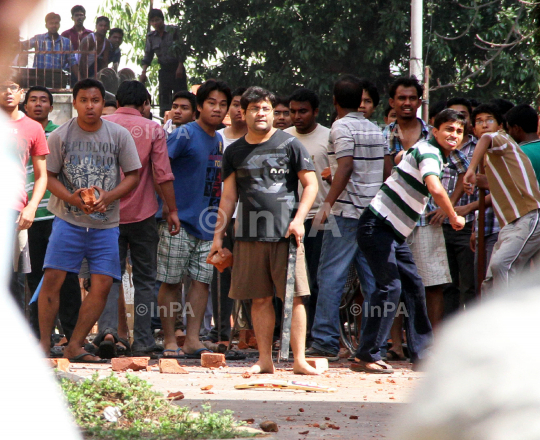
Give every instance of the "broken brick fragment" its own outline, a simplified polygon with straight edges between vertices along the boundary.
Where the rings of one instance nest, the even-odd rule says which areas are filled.
[[[328,370],[329,366],[328,363],[328,359],[324,358],[306,358],[306,362],[311,366],[316,369],[320,372]]]
[[[224,367],[227,365],[225,361],[225,355],[220,353],[208,353],[206,352],[201,354],[201,366],[208,368],[218,368],[222,366]]]
[[[134,370],[132,371],[146,370],[150,359],[150,357],[122,357],[120,358],[113,358],[111,361],[113,371],[125,371],[129,369]]]
[[[180,366],[177,359],[173,359],[159,358],[159,369],[160,373],[169,374],[188,374],[188,371]]]
[[[270,421],[266,420],[268,421],[264,421],[259,425],[261,429],[265,432],[277,432],[279,431],[277,423]]]

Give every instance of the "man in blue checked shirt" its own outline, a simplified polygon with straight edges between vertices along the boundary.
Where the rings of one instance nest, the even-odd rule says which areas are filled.
[[[68,38],[63,37],[58,34],[61,18],[58,14],[52,12],[46,15],[45,20],[46,27],[48,32],[43,34],[36,35],[29,40],[23,43],[23,48],[28,50],[35,49],[36,53],[34,57],[34,67],[41,69],[61,69],[70,71],[75,75],[78,80],[78,62],[75,53],[61,53],[64,51],[73,51],[71,42]],[[46,53],[37,53],[39,52],[48,52]]]

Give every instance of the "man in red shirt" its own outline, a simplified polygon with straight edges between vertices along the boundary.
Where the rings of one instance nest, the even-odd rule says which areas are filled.
[[[155,194],[154,182],[169,208],[169,212],[166,218],[168,222],[170,235],[179,234],[180,226],[173,185],[174,177],[172,173],[168,153],[165,132],[157,122],[149,120],[142,116],[148,97],[147,89],[140,81],[123,81],[116,94],[118,108],[115,113],[103,118],[123,126],[131,133],[134,139],[142,166],[140,170],[140,184],[120,201],[120,234],[119,241],[121,265],[124,266],[129,245],[133,267],[133,280],[135,295],[134,339],[132,349],[135,355],[147,354],[159,350],[155,344],[151,329],[151,304],[155,297],[153,293],[156,279],[157,263],[157,249],[159,238],[155,215],[158,209],[158,204]],[[100,327],[115,328],[116,321],[104,323],[100,320]]]
[[[28,250],[28,229],[33,223],[36,211],[47,187],[47,177],[45,157],[49,152],[45,136],[41,125],[24,115],[18,108],[23,91],[18,84],[11,81],[5,81],[0,86],[0,107],[11,121],[7,124],[9,141],[13,147],[13,151],[16,155],[20,178],[17,183],[18,196],[14,207],[17,229],[17,236],[15,243],[13,257],[13,267],[14,271],[11,286],[11,291],[17,301],[24,309],[24,294],[19,287],[16,273],[30,273],[30,262]],[[30,202],[25,190],[26,174],[26,167],[29,157],[32,157],[35,179],[34,190]]]
[[[70,39],[72,44],[73,50],[78,50],[81,42],[83,38],[92,33],[92,31],[84,27],[84,22],[86,18],[86,12],[84,7],[80,5],[75,5],[71,10],[71,17],[74,23],[73,27],[63,32],[61,35],[62,36]]]

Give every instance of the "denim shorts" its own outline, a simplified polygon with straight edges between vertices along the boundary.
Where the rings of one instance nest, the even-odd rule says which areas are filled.
[[[90,274],[106,275],[118,280],[121,279],[118,238],[119,238],[119,228],[98,229],[82,227],[71,224],[57,217],[53,222],[53,226],[47,249],[43,269],[50,268],[70,272],[79,273],[83,259],[87,258]]]

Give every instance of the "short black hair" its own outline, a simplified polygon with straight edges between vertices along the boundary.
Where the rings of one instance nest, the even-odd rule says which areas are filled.
[[[42,86],[34,86],[29,88],[25,95],[24,105],[26,105],[28,102],[31,92],[35,91],[46,92],[48,96],[50,103],[51,107],[53,104],[53,96],[52,94],[46,87]]]
[[[149,21],[153,18],[157,17],[163,19],[161,20],[165,20],[163,12],[159,9],[151,9],[148,15],[148,21]]]
[[[86,11],[84,7],[81,5],[75,5],[71,10],[71,16],[73,17],[74,14],[78,12],[83,12],[86,16]]]
[[[242,96],[243,94],[247,89],[246,87],[238,87],[232,91],[232,96],[233,98],[236,96]]]
[[[472,113],[472,107],[471,103],[468,99],[461,97],[454,97],[456,98],[452,98],[447,101],[446,106],[449,108],[454,105],[461,105],[466,107],[470,116]]]
[[[193,112],[197,111],[196,104],[196,96],[192,93],[186,90],[182,90],[175,93],[172,100],[173,104],[176,99],[181,98],[187,99],[190,103]]]
[[[405,88],[413,87],[416,89],[419,99],[421,99],[423,95],[423,87],[415,77],[398,77],[391,85],[389,90],[389,94],[390,98],[394,99],[399,86],[407,87]]]
[[[389,116],[390,111],[394,110],[393,109],[390,105],[387,105],[385,108],[384,112],[384,116],[387,117]]]
[[[362,79],[363,85],[363,91],[367,92],[371,98],[375,108],[379,104],[380,100],[380,96],[379,95],[378,90],[375,84],[369,80],[365,79]]]
[[[105,99],[105,89],[103,85],[100,81],[91,78],[87,78],[77,82],[73,88],[73,100],[76,100],[78,92],[81,90],[87,90],[91,88],[97,88],[99,89],[103,99]]]
[[[504,116],[508,111],[514,107],[514,104],[510,101],[505,99],[499,98],[494,98],[489,101],[489,104],[496,106],[499,110],[500,114]]]
[[[123,38],[124,37],[124,33],[123,29],[119,28],[113,28],[109,30],[109,37],[116,33],[120,34]]]
[[[252,86],[247,89],[243,94],[241,98],[241,108],[245,111],[250,103],[255,103],[267,100],[271,103],[272,107],[275,107],[276,103],[276,99],[275,95],[271,92],[261,87],[257,86]]]
[[[56,19],[61,20],[61,18],[59,14],[53,12],[49,12],[45,17],[45,23],[52,19]]]
[[[202,107],[204,102],[208,99],[210,93],[216,90],[221,92],[225,94],[227,101],[227,108],[229,108],[232,98],[231,91],[229,87],[225,81],[217,80],[213,79],[209,79],[202,84],[197,91],[196,97],[197,105]]]
[[[525,104],[521,104],[514,107],[505,115],[507,126],[517,126],[521,127],[526,134],[532,133],[536,133],[538,128],[538,114],[536,110],[529,105]]]
[[[96,27],[100,22],[104,21],[108,23],[110,27],[110,19],[108,17],[104,16],[100,16],[96,18]]]
[[[116,95],[119,107],[123,107],[127,105],[132,105],[138,107],[143,105],[147,99],[147,90],[145,86],[142,82],[134,80],[122,82],[118,88]]]
[[[341,108],[348,109],[354,109],[355,112],[360,107],[363,90],[363,81],[359,78],[353,75],[347,74],[349,75],[344,75],[337,80],[333,88],[333,95],[337,103]]]
[[[485,103],[480,105],[474,109],[472,114],[471,119],[473,125],[475,124],[475,120],[478,115],[484,113],[488,114],[494,117],[499,125],[503,124],[504,119],[498,107],[490,103]]]
[[[433,118],[439,113],[447,107],[447,101],[445,100],[441,100],[435,102],[429,106],[429,110],[428,115],[429,119]]]
[[[276,107],[279,105],[282,105],[288,108],[290,103],[290,97],[286,96],[276,96],[275,103],[273,106]]]
[[[117,103],[118,102],[111,100],[107,100],[109,101],[105,101],[104,105],[104,109],[106,107],[111,107],[118,108]]]
[[[290,97],[290,101],[303,102],[309,102],[311,106],[312,110],[318,109],[320,102],[317,93],[309,89],[305,88],[299,88],[293,92],[293,93]]]
[[[464,126],[465,126],[466,120],[465,116],[461,112],[455,111],[457,110],[447,108],[438,113],[434,120],[434,127],[439,129],[441,125],[447,122],[457,122]]]
[[[471,104],[472,107],[474,108],[480,105],[481,103],[481,102],[474,98],[470,98],[469,100]]]

